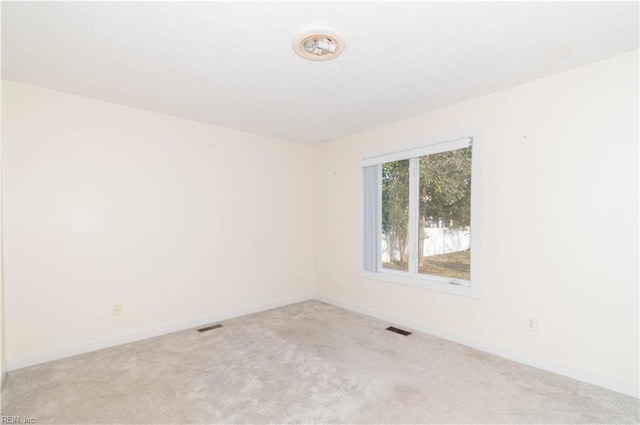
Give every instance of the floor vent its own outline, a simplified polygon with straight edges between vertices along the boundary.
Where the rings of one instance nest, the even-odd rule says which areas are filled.
[[[216,329],[223,327],[223,325],[219,324],[215,324],[217,325],[214,325],[198,329],[198,332],[203,332]]]
[[[403,335],[403,336],[407,336],[412,334],[413,333],[405,330],[390,326],[391,327],[386,328],[386,330]]]

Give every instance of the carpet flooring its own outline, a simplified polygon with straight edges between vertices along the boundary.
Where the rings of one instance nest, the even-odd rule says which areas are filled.
[[[277,423],[545,423],[639,423],[639,403],[637,399],[510,361],[424,334],[404,336],[384,330],[391,324],[316,301],[310,301],[223,322],[223,327],[205,332],[187,330],[10,372],[2,393],[2,415],[31,417],[38,423],[98,424]]]

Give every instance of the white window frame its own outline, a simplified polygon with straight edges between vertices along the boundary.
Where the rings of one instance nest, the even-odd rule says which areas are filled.
[[[418,273],[416,261],[409,261],[409,272],[382,268],[381,263],[381,249],[380,238],[382,233],[381,222],[381,203],[382,189],[380,184],[377,188],[377,235],[372,235],[363,227],[363,245],[360,276],[367,279],[417,287],[440,292],[480,299],[480,260],[481,230],[480,226],[481,170],[482,145],[479,131],[468,132],[463,136],[444,138],[401,150],[374,155],[363,158],[361,164],[363,171],[371,165],[380,165],[384,163],[408,159],[410,160],[410,179],[414,180],[410,183],[410,206],[409,229],[416,228],[419,213],[417,192],[419,185],[419,157],[462,148],[472,145],[471,184],[471,249],[470,280],[465,280]],[[417,234],[409,232],[409,256],[417,256],[418,244]],[[363,221],[366,213],[371,214],[371,206],[365,206],[363,189]],[[382,182],[381,167],[378,167],[378,182]],[[375,261],[367,257],[375,254]],[[364,176],[363,172],[363,188],[365,188]],[[367,267],[374,270],[366,270]]]

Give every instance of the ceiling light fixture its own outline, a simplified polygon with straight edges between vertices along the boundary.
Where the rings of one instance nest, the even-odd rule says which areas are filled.
[[[293,48],[296,53],[303,58],[314,61],[323,61],[332,59],[340,55],[343,51],[346,45],[343,37],[335,31],[327,29],[312,29],[304,32],[293,38]]]

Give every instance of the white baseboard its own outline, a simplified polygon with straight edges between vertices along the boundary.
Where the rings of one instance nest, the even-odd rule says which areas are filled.
[[[561,375],[638,398],[640,389],[631,382],[621,380],[515,351],[432,327],[417,321],[389,314],[359,305],[336,300],[322,295],[294,297],[276,302],[229,311],[174,324],[165,325],[83,343],[76,344],[54,350],[14,359],[8,359],[0,371],[0,380],[4,382],[7,372],[42,363],[149,338],[204,325],[285,306],[313,299],[403,326],[473,348],[511,360]]]
[[[313,296],[300,296],[266,304],[258,305],[231,311],[227,311],[183,322],[159,326],[131,332],[111,337],[104,338],[88,342],[75,344],[49,351],[13,359],[7,359],[7,363],[3,369],[3,373],[47,362],[106,348],[124,344],[204,325],[277,308],[313,299]]]
[[[7,372],[7,364],[5,360],[0,366],[0,392],[3,387],[6,378]]]
[[[349,310],[377,318],[391,323],[400,325],[444,339],[514,361],[601,387],[638,398],[639,394],[639,388],[631,382],[609,377],[593,372],[515,351],[478,340],[431,327],[423,323],[389,314],[359,305],[333,299],[328,297],[316,295],[314,299]]]

